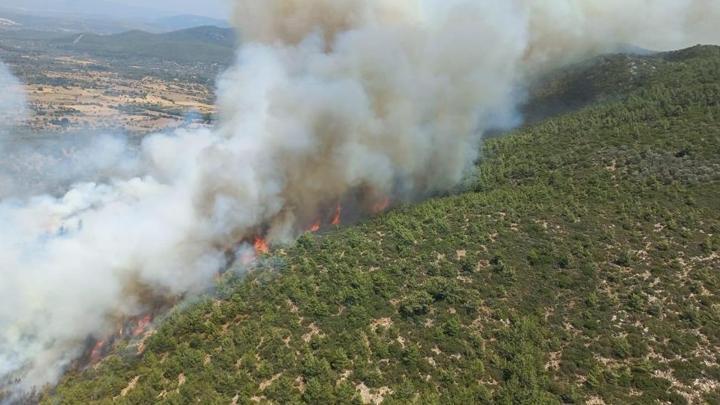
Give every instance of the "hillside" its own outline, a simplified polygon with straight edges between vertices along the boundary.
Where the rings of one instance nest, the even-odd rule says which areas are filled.
[[[157,27],[168,31],[179,30],[204,26],[214,26],[224,28],[229,28],[230,26],[228,22],[224,20],[201,16],[195,15],[177,15],[175,16],[159,18],[152,23]]]
[[[124,19],[118,15],[112,16],[106,16],[91,15],[75,12],[59,13],[48,10],[46,4],[40,10],[24,7],[18,8],[5,4],[6,0],[0,5],[0,19],[11,20],[14,24],[3,24],[0,20],[0,32],[20,30],[38,30],[52,32],[57,35],[65,35],[72,33],[92,32],[99,34],[114,34],[124,32],[132,29],[161,30],[166,29],[161,25],[156,25],[149,21],[141,21],[137,17],[133,18],[128,17]],[[38,3],[46,3],[47,0],[43,0]]]
[[[225,278],[219,285],[220,295],[172,314],[151,337],[117,346],[113,355],[88,370],[69,373],[58,387],[44,394],[44,403],[253,403],[349,403],[354,402],[415,403],[720,403],[720,157],[720,47],[700,47],[680,52],[638,57],[613,56],[575,67],[545,82],[527,108],[577,93],[578,101],[544,113],[560,114],[487,142],[474,179],[465,192],[399,208],[360,224],[302,237],[294,247],[270,253],[246,279]],[[618,72],[608,75],[602,64],[608,61]]]
[[[83,34],[77,34],[54,40],[51,44],[63,50],[76,52],[80,51],[99,56],[120,56],[133,55],[133,57],[150,57],[162,60],[170,60],[182,63],[192,62],[197,63],[211,63],[226,64],[231,61],[235,47],[235,34],[232,29],[209,26],[204,26],[157,34],[137,30],[111,35]]]

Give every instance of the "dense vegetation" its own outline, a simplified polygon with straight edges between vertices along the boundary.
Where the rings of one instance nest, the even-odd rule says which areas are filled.
[[[380,401],[387,403],[675,403],[720,402],[720,83],[720,48],[699,47],[680,52],[649,57],[604,57],[632,81],[608,84],[595,98],[582,100],[583,109],[552,118],[487,142],[472,186],[467,192],[404,207],[358,225],[302,237],[294,247],[271,253],[251,276],[223,281],[220,295],[172,314],[138,351],[138,342],[127,343],[96,367],[70,374],[43,399],[47,403],[222,403],[275,402],[342,403]],[[588,66],[552,80],[555,94],[594,84],[569,78]]]
[[[26,83],[70,86],[77,83],[56,77],[55,71],[90,72],[112,72],[122,76],[139,80],[147,76],[155,77],[165,80],[193,84],[212,85],[219,74],[232,62],[236,43],[236,35],[232,29],[207,26],[162,33],[151,33],[137,30],[108,35],[100,35],[93,33],[75,33],[24,30],[0,31],[0,56],[5,63],[23,67],[13,70]],[[91,58],[92,64],[67,64],[73,60],[84,60]]]
[[[236,42],[236,34],[232,29],[209,26],[204,26],[165,33],[155,34],[137,30],[112,35],[82,34],[77,34],[54,40],[51,44],[63,49],[74,51],[83,51],[101,56],[122,56],[129,55],[174,61],[180,63],[202,63],[229,64],[232,60]]]

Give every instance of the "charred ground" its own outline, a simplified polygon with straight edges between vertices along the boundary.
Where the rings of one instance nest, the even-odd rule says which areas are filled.
[[[720,47],[699,47],[681,52],[642,57],[611,56],[564,73],[536,92],[543,105],[575,93],[581,99],[554,112],[563,113],[487,142],[474,181],[466,192],[404,207],[359,225],[302,237],[293,248],[272,251],[252,274],[242,279],[227,278],[219,284],[221,295],[172,314],[153,335],[115,347],[114,354],[93,368],[68,374],[58,387],[45,393],[45,403],[230,403],[269,402],[346,403],[350,402],[419,403],[656,403],[720,402],[720,213]]]

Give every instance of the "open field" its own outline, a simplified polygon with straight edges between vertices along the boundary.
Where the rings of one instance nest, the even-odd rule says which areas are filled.
[[[225,36],[214,37],[215,30],[227,36],[227,30],[209,28],[166,34],[135,33],[143,38],[126,41],[123,36],[94,36],[95,40],[80,47],[83,34],[69,37],[55,33],[16,31],[0,31],[0,59],[9,65],[25,85],[31,114],[24,126],[30,132],[54,133],[59,132],[91,132],[121,128],[126,133],[143,134],[184,125],[188,119],[200,122],[208,122],[214,112],[214,79],[232,58],[232,45]],[[174,46],[173,54],[157,57],[151,55],[152,47],[145,49],[145,53],[134,51],[132,43],[150,43],[145,37],[152,38],[154,47],[163,48]],[[184,56],[193,52],[194,47],[202,46],[203,41],[213,41],[214,52],[205,59],[191,61]],[[107,41],[116,44],[114,52],[107,52]],[[194,42],[187,39],[196,37]]]

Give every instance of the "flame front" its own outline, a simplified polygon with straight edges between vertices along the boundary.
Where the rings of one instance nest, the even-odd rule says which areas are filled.
[[[107,341],[106,339],[102,339],[97,341],[90,353],[90,363],[93,364],[98,363],[103,358],[103,354]]]
[[[314,233],[318,232],[321,228],[321,222],[319,221],[317,221],[311,225],[308,229],[308,231]]]
[[[256,254],[267,254],[270,250],[268,242],[263,238],[259,236],[255,238],[254,245],[255,250]]]
[[[336,226],[341,224],[342,206],[338,204],[334,215],[331,221],[331,224]]]
[[[147,329],[151,323],[152,321],[152,315],[148,314],[139,320],[134,328],[131,333],[132,337],[137,337],[143,334]]]
[[[386,197],[379,201],[373,205],[372,210],[372,214],[377,214],[383,212],[389,208],[391,202],[389,197]]]

